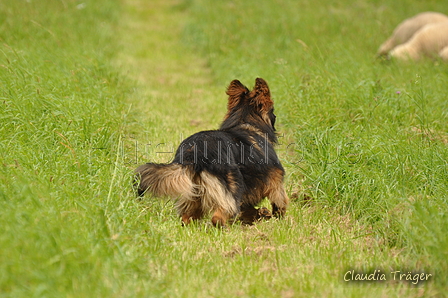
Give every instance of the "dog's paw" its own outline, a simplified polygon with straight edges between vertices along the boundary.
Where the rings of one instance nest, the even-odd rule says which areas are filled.
[[[272,217],[272,214],[270,210],[268,208],[264,207],[260,207],[258,210],[256,220],[269,219],[273,218]]]

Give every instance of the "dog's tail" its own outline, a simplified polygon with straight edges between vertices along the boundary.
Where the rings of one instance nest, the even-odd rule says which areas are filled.
[[[211,211],[219,211],[222,216],[229,217],[234,215],[238,212],[239,208],[231,192],[216,176],[204,171],[196,173],[191,166],[173,163],[169,164],[158,164],[148,163],[138,167],[135,171],[136,175],[135,182],[139,196],[143,196],[147,192],[151,193],[156,196],[168,196],[172,198],[177,198],[176,205],[179,215],[190,214],[194,208],[200,208],[200,213]],[[195,204],[200,202],[200,207]]]
[[[189,197],[194,197],[196,192],[197,187],[193,181],[193,173],[189,168],[176,163],[166,164],[160,164],[148,163],[139,167],[135,170],[136,178],[135,184],[137,187],[138,196],[142,196],[147,192],[154,194],[156,196],[163,196],[176,197],[180,196]]]

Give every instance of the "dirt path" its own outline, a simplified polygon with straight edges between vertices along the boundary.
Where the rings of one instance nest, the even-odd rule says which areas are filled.
[[[154,106],[162,113],[181,116],[190,109],[196,111],[195,101],[196,95],[205,92],[210,82],[210,71],[205,65],[206,61],[193,53],[181,39],[182,31],[188,20],[188,15],[185,8],[181,5],[182,1],[166,0],[154,0],[150,1],[138,0],[123,0],[125,4],[125,9],[120,29],[123,49],[118,58],[120,67],[139,83],[136,92],[139,98],[135,104],[143,104],[137,107],[138,110],[149,107],[154,113]],[[181,109],[187,109],[187,111],[178,111],[177,107]]]
[[[151,148],[139,148],[138,160],[154,160],[162,162],[166,162],[166,157],[159,159],[154,157],[155,149],[155,144],[164,143],[163,151],[170,151],[177,146],[182,138],[200,130],[216,128],[221,120],[225,112],[225,86],[218,88],[212,84],[211,71],[206,66],[206,61],[198,56],[182,39],[182,33],[188,21],[188,10],[181,5],[182,1],[166,0],[123,0],[125,9],[122,13],[122,19],[118,30],[121,37],[122,49],[117,58],[116,63],[126,76],[136,81],[136,87],[129,98],[131,118],[138,121],[127,123],[126,134],[132,138],[126,146],[130,147],[137,143],[151,144]],[[136,148],[127,148],[132,151]]]

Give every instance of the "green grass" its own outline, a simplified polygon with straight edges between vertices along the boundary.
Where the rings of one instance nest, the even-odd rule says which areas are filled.
[[[369,1],[330,3],[326,1],[135,1],[51,1],[14,1],[0,5],[0,245],[0,297],[324,297],[443,297],[448,283],[448,217],[448,104],[446,97],[448,66],[438,61],[425,61],[416,64],[376,61],[373,55],[399,21],[423,10],[448,12],[442,3]],[[188,227],[182,227],[170,201],[159,199],[136,200],[130,188],[133,168],[146,161],[167,162],[181,139],[199,130],[217,128],[226,110],[226,84],[236,78],[251,87],[258,76],[267,79],[276,105],[280,143],[277,149],[287,172],[286,186],[292,199],[286,218],[244,226],[236,224],[224,231],[211,227],[207,218]],[[376,269],[387,274],[387,283],[343,282],[344,273],[351,269],[366,273]],[[431,273],[434,278],[417,286],[401,281],[392,282],[391,271]]]

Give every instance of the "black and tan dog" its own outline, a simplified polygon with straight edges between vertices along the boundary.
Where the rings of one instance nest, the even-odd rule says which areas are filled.
[[[176,208],[185,225],[192,220],[199,219],[208,212],[212,212],[212,223],[216,226],[225,226],[228,219],[238,216],[243,222],[250,222],[258,216],[255,207],[266,197],[271,201],[273,216],[284,216],[289,200],[283,186],[284,170],[277,156],[273,146],[277,141],[274,125],[276,119],[268,85],[263,79],[257,77],[254,89],[250,91],[237,80],[232,81],[227,89],[228,101],[228,110],[220,129],[199,132],[189,137],[182,142],[176,152],[174,160],[169,164],[160,164],[148,163],[136,169],[138,192],[141,197],[146,191],[156,196],[168,196],[176,199]]]

